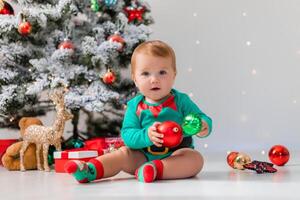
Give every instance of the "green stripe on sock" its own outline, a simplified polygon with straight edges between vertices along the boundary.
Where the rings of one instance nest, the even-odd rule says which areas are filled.
[[[80,181],[86,178],[87,176],[87,170],[82,170],[82,172],[79,168],[79,166],[74,174],[73,172],[73,176],[77,179],[76,180]]]
[[[138,171],[138,180],[142,182],[146,182],[144,180],[144,173],[143,175],[144,167],[146,165],[144,165],[141,167],[140,168]]]
[[[97,176],[97,172],[96,168],[92,163],[88,162],[87,164],[88,166],[88,170],[87,177],[89,181],[91,181],[95,180]]]

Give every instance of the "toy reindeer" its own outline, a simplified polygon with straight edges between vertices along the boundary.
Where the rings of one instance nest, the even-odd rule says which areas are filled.
[[[40,152],[41,148],[43,149],[44,169],[46,171],[50,171],[48,163],[48,151],[50,145],[54,145],[57,151],[61,151],[61,138],[63,134],[64,130],[65,122],[73,118],[73,115],[68,112],[65,108],[64,99],[64,92],[61,90],[55,90],[54,92],[50,93],[49,97],[53,102],[56,106],[55,108],[57,113],[56,118],[52,126],[48,127],[41,125],[31,125],[25,129],[23,137],[23,143],[22,147],[20,151],[20,170],[25,172],[24,163],[24,153],[30,143],[36,144],[36,150],[37,166],[38,170],[43,170],[42,167],[40,157]]]

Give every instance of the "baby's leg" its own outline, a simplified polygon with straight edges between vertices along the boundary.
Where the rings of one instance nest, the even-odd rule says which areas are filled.
[[[100,156],[95,159],[93,159],[86,163],[79,161],[71,161],[67,163],[65,167],[66,171],[74,176],[78,182],[83,183],[92,181],[96,179],[104,178],[113,176],[117,174],[122,170],[133,175],[136,169],[146,161],[146,159],[142,152],[136,150],[132,150],[126,147],[121,147],[121,148],[113,152]]]
[[[183,148],[177,150],[169,157],[162,160],[163,166],[163,170],[162,179],[174,179],[191,177],[197,175],[201,170],[203,166],[203,158],[199,152],[195,150],[188,148]]]
[[[146,158],[143,153],[137,150],[133,150],[128,148],[129,147],[122,147],[116,151],[101,156],[97,158],[96,159],[100,161],[103,165],[104,171],[103,178],[109,177],[113,176],[117,174],[121,171],[124,171],[130,174],[134,175],[136,169],[140,166],[147,161]]]

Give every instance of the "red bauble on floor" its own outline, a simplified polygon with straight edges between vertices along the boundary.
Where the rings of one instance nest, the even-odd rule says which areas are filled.
[[[286,164],[288,162],[290,155],[288,149],[282,145],[276,145],[272,147],[269,152],[269,158],[272,163],[278,166],[282,166]]]
[[[230,152],[227,157],[227,162],[230,167],[234,168],[234,162],[237,156],[238,156],[238,152]]]

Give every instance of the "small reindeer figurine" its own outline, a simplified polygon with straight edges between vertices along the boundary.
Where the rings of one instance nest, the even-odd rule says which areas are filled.
[[[55,108],[57,113],[56,118],[52,126],[48,127],[40,125],[32,125],[27,128],[26,129],[23,136],[23,143],[22,147],[20,151],[20,170],[25,172],[24,163],[24,153],[30,143],[35,143],[37,148],[36,149],[37,166],[38,170],[43,170],[41,163],[40,156],[39,157],[41,148],[43,148],[44,170],[49,172],[50,170],[48,163],[48,151],[50,145],[54,145],[57,151],[61,151],[61,138],[63,134],[64,130],[65,122],[73,118],[73,115],[68,112],[65,108],[64,99],[64,93],[62,89],[58,89],[49,94],[50,98],[56,106]]]

